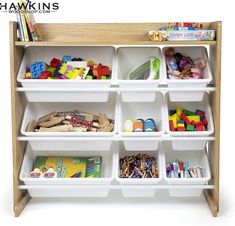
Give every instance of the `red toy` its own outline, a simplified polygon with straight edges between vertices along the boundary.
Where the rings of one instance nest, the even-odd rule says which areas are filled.
[[[52,77],[52,73],[49,71],[46,71],[42,72],[38,79],[49,79],[47,78]]]
[[[57,68],[58,65],[62,63],[61,62],[59,59],[55,58],[53,58],[50,62],[50,67]]]
[[[181,119],[184,120],[187,125],[191,124],[190,123],[190,121],[186,115],[182,112],[181,115]]]

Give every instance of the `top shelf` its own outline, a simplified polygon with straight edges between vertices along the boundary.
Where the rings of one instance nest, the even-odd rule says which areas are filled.
[[[40,32],[42,36],[43,41],[37,42],[26,42],[16,41],[14,46],[67,46],[90,45],[155,45],[216,45],[216,41],[170,41],[154,42],[148,41],[147,36],[148,31],[155,30],[167,24],[165,23],[78,23],[39,23],[38,26]],[[221,22],[214,22],[210,23],[203,23],[205,29],[215,29],[217,24]]]
[[[216,41],[165,41],[160,42],[140,41],[133,41],[130,43],[131,42],[119,41],[114,42],[112,41],[88,41],[84,42],[76,41],[69,42],[57,41],[52,41],[28,42],[16,41],[15,44],[15,46],[74,46],[89,45],[96,46],[115,45],[151,45],[157,45],[155,46],[162,45],[209,45],[213,46],[216,45]]]

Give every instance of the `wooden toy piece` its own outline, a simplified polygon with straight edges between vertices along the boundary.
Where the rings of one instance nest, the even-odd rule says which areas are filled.
[[[26,132],[34,132],[34,131],[36,127],[36,125],[37,125],[35,120],[31,121],[28,123],[27,129],[26,127]]]
[[[183,112],[183,110],[181,106],[178,106],[177,110],[176,111],[176,112],[178,116],[179,117],[180,117],[182,112]]]
[[[175,131],[174,124],[172,120],[169,120],[169,123],[170,131]]]
[[[97,121],[98,121],[98,119],[99,115],[94,114],[82,111],[78,109],[76,109],[73,111],[77,114],[78,114],[86,116],[86,120],[89,121],[94,121],[92,120]]]
[[[57,114],[56,111],[55,111],[53,112],[52,112],[46,115],[39,118],[38,123],[45,122],[45,121],[49,121],[51,117],[57,116],[55,115]]]
[[[188,126],[187,124],[186,131],[191,131],[189,132],[194,131],[194,126],[190,124]]]
[[[84,127],[80,126],[81,127],[74,127],[68,131],[75,132],[86,132],[88,129]]]
[[[181,119],[187,124],[185,125],[189,125],[190,124],[190,120],[188,118],[185,114],[185,113],[182,112],[181,115]]]
[[[188,116],[188,118],[190,121],[190,122],[194,121],[195,122],[200,122],[200,116],[199,115],[196,115],[192,116]]]
[[[107,123],[105,124],[109,123],[109,118],[104,114],[99,113],[98,120],[101,125],[105,125],[103,124]]]
[[[58,125],[60,126],[56,126],[48,128],[44,127],[40,127],[38,130],[34,130],[37,132],[67,132],[73,129],[72,125]]]
[[[114,125],[112,123],[108,123],[110,124],[107,124],[103,127],[96,131],[99,132],[112,132],[114,128]]]
[[[184,121],[182,120],[178,120],[177,124],[177,128],[180,127],[184,127]]]
[[[56,125],[60,123],[61,121],[62,123],[63,118],[61,117],[53,117],[55,116],[51,117],[49,121],[47,121],[39,123],[39,126],[48,128]]]

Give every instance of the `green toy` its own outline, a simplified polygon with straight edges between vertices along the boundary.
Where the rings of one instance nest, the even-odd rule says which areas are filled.
[[[159,79],[160,61],[161,60],[155,57],[152,57],[146,61],[145,62],[140,64],[131,71],[128,75],[128,79],[131,80],[154,80]]]

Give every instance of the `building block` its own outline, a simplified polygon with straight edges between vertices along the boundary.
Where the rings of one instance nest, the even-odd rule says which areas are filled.
[[[101,80],[107,80],[107,77],[105,76],[101,76]]]
[[[87,80],[92,80],[93,78],[93,76],[92,75],[88,75],[84,78]]]
[[[83,59],[81,58],[72,58],[71,61],[83,61]]]
[[[200,122],[200,116],[199,115],[196,115],[192,116],[188,116],[188,118],[190,121],[190,122],[194,121],[195,122]]]
[[[190,124],[190,120],[188,118],[185,114],[185,113],[182,112],[181,115],[181,119],[187,124],[185,125],[189,125]]]
[[[72,61],[72,57],[68,55],[64,55],[62,59],[63,64],[64,63],[67,63],[68,61]]]
[[[98,63],[97,70],[99,76],[108,75],[110,74],[110,70],[108,66],[105,66],[101,64],[99,64]]]
[[[46,71],[48,71],[52,73],[52,75],[53,77],[56,70],[56,68],[52,67],[48,67]]]
[[[30,69],[31,77],[32,79],[36,79],[40,76],[42,72],[46,70],[46,64],[44,62],[40,61],[38,62],[36,62],[30,65]]]
[[[170,110],[169,113],[170,116],[174,115],[176,112],[176,110]]]
[[[181,106],[178,106],[176,111],[178,116],[180,117],[182,112],[183,112],[183,110]]]
[[[30,72],[26,72],[25,77],[25,79],[31,79],[31,73]]]
[[[39,75],[38,79],[49,79],[47,78],[52,77],[52,73],[49,71],[46,71],[42,72],[40,76]]]
[[[170,131],[175,131],[173,120],[169,120],[169,125]]]
[[[60,67],[61,69],[62,64],[59,64],[56,68],[55,72],[54,73],[54,77],[58,77],[62,75],[63,74],[59,73]]]
[[[177,125],[177,127],[184,127],[185,125],[183,120],[178,120]]]
[[[185,131],[185,127],[178,126],[177,129],[177,131]]]
[[[61,62],[59,59],[55,58],[53,58],[50,62],[50,67],[57,68],[59,64],[60,66]]]
[[[208,123],[206,119],[204,119],[201,121],[205,127],[206,129],[208,124]]]
[[[200,125],[196,125],[196,131],[205,131],[205,129],[203,125],[201,123]]]
[[[183,113],[187,116],[194,116],[196,114],[194,112],[187,110],[183,110]]]
[[[194,131],[194,126],[190,124],[188,126],[187,124],[186,131]]]
[[[169,115],[169,120],[172,120],[173,122],[174,127],[176,130],[177,127],[178,117],[176,113],[174,115],[170,116]]]
[[[80,74],[80,70],[79,70],[75,68],[74,68],[70,70],[66,73],[66,75],[65,76],[69,79],[76,79],[81,76],[78,75]]]

